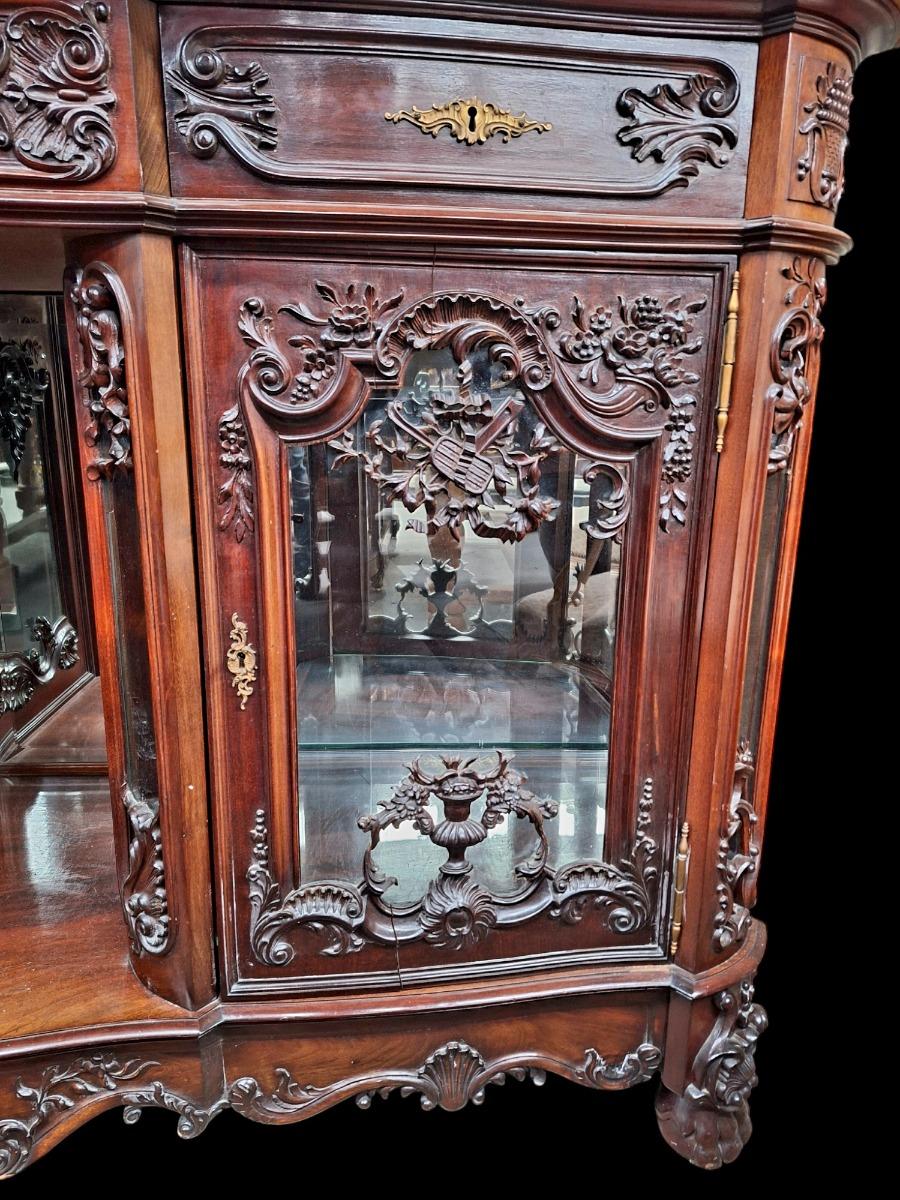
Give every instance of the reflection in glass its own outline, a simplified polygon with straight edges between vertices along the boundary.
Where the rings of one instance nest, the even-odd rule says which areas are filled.
[[[0,297],[0,655],[26,652],[33,647],[32,624],[36,618],[47,618],[51,624],[63,615],[60,591],[56,533],[47,494],[47,468],[49,448],[50,331],[43,297],[9,297],[15,304],[6,305]]]
[[[623,505],[618,475],[559,446],[517,384],[508,382],[484,351],[473,354],[463,372],[448,349],[414,354],[400,389],[374,391],[361,421],[328,446],[294,448],[290,451],[297,662],[301,867],[302,878],[358,881],[367,838],[356,822],[390,796],[413,758],[429,751],[507,752],[533,792],[559,803],[558,816],[547,823],[551,865],[602,858],[620,550],[610,517]],[[447,854],[405,822],[382,832],[376,865],[398,880],[384,895],[394,905],[420,900]],[[475,878],[498,894],[516,890],[515,865],[534,851],[534,831],[528,820],[499,822],[469,854]]]

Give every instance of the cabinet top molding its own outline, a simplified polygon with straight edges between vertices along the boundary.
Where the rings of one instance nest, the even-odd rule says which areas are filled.
[[[654,0],[649,4],[642,0],[546,0],[538,5],[521,0],[484,0],[476,12],[480,20],[539,25],[560,25],[644,34],[678,35],[700,37],[757,38],[792,30],[819,35],[844,48],[856,64],[863,58],[900,44],[900,6],[892,0],[804,0],[775,4],[768,0]],[[472,5],[463,0],[343,0],[340,9],[367,13],[402,14],[466,20],[473,20]],[[272,0],[192,0],[199,7],[241,8],[248,9],[272,7]],[[294,0],[291,7],[296,10],[323,10],[320,0]],[[155,0],[160,7],[178,4],[183,0]]]

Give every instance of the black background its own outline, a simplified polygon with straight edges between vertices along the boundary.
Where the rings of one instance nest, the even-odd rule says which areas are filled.
[[[885,637],[876,602],[892,592],[888,572],[895,570],[893,514],[898,359],[896,214],[898,205],[896,97],[900,50],[865,61],[856,74],[847,163],[848,186],[836,222],[854,238],[855,250],[829,271],[822,369],[783,685],[757,914],[769,925],[769,948],[757,977],[757,997],[768,1010],[771,1025],[756,1054],[760,1081],[751,1102],[755,1134],[737,1162],[719,1172],[700,1172],[669,1151],[656,1130],[652,1084],[606,1095],[550,1078],[542,1090],[529,1083],[490,1087],[484,1105],[455,1114],[421,1112],[416,1097],[376,1099],[368,1113],[348,1101],[294,1127],[261,1127],[226,1112],[197,1141],[180,1142],[172,1114],[148,1110],[135,1128],[123,1128],[118,1109],[92,1120],[11,1184],[23,1190],[84,1185],[136,1195],[163,1194],[195,1174],[194,1186],[267,1195],[432,1192],[592,1193],[606,1185],[738,1188],[765,1183],[804,1182],[854,1149],[848,1126],[891,1095],[884,1085],[867,1094],[868,1077],[893,1068],[879,1049],[886,996],[873,981],[861,1025],[850,1010],[866,961],[860,939],[879,926],[876,886],[890,870],[891,826],[883,811],[897,791],[892,764],[875,727],[889,680],[892,639]],[[869,1136],[864,1133],[858,1148],[871,1162]]]

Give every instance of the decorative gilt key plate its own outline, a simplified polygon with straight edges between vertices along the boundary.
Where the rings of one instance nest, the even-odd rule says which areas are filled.
[[[514,115],[511,111],[473,97],[468,99],[458,99],[426,109],[413,106],[411,110],[400,110],[394,113],[385,113],[385,119],[395,124],[405,120],[415,125],[424,133],[436,137],[441,130],[446,128],[457,141],[470,145],[482,144],[498,133],[504,142],[530,131],[541,133],[553,129],[550,123],[534,121],[524,112]]]

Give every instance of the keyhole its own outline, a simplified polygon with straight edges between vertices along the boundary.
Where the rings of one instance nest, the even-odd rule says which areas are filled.
[[[469,120],[468,125],[469,131],[474,133],[476,129],[477,108],[471,105],[468,110],[468,114]]]

